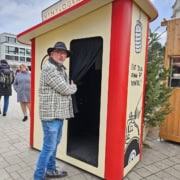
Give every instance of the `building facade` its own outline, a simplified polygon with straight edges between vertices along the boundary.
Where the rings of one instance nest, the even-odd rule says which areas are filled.
[[[20,64],[24,64],[28,66],[28,67],[31,66],[31,46],[29,45],[22,44],[17,41],[16,36],[17,35],[7,33],[4,33],[0,34],[0,59],[6,59],[11,67],[11,68],[15,68],[19,66]]]
[[[180,18],[180,0],[176,0],[173,6],[172,7],[173,12],[171,18]]]

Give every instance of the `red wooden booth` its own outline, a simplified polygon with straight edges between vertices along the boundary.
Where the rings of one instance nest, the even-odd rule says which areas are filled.
[[[142,149],[143,116],[144,106],[144,95],[146,70],[149,23],[157,17],[157,12],[149,0],[63,0],[56,3],[46,9],[42,12],[43,21],[33,27],[18,34],[18,41],[25,43],[31,43],[32,51],[32,68],[31,101],[32,105],[30,135],[30,146],[40,151],[42,144],[42,132],[38,108],[39,96],[38,98],[39,78],[42,64],[46,62],[47,48],[51,47],[58,41],[62,41],[66,43],[67,47],[73,51],[73,55],[65,65],[70,76],[72,71],[83,68],[77,65],[82,63],[80,60],[85,64],[91,62],[85,73],[79,80],[78,87],[78,91],[75,95],[79,112],[72,119],[65,121],[63,129],[62,141],[58,149],[57,158],[78,167],[107,180],[120,180],[137,164],[141,157]]]

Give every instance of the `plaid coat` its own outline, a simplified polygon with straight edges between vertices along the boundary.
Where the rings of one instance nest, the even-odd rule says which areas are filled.
[[[63,65],[58,66],[54,63],[52,63],[52,59],[51,61],[49,61],[44,65],[43,66],[40,78],[39,97],[39,101],[40,119],[43,120],[52,120],[56,118],[64,119],[66,118],[70,118],[74,116],[73,112],[71,94],[74,94],[77,90],[76,85],[70,85],[68,81],[66,73]]]

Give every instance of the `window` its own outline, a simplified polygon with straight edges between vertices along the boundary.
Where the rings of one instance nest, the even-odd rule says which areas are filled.
[[[26,56],[31,56],[31,50],[30,49],[26,49]]]
[[[170,70],[169,85],[171,87],[180,87],[180,57],[171,57],[170,60]]]
[[[18,56],[5,55],[7,56],[4,57],[8,60],[13,60],[18,61]]]
[[[26,60],[26,62],[31,62],[31,58],[27,57]]]
[[[16,43],[16,38],[12,37],[10,37],[6,36],[5,39],[6,37],[6,42],[11,42]]]
[[[26,62],[25,61],[25,57],[20,57],[20,61]]]
[[[12,54],[17,55],[18,53],[18,48],[13,46],[6,46],[6,54]]]
[[[19,50],[19,54],[22,56],[25,56],[25,48],[20,48]]]

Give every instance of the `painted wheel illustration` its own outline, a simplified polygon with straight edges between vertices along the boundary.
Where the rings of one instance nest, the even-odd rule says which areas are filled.
[[[137,139],[133,139],[128,146],[125,153],[124,167],[128,165],[129,163],[135,159],[135,158],[139,153],[140,152],[139,147],[139,141]]]

